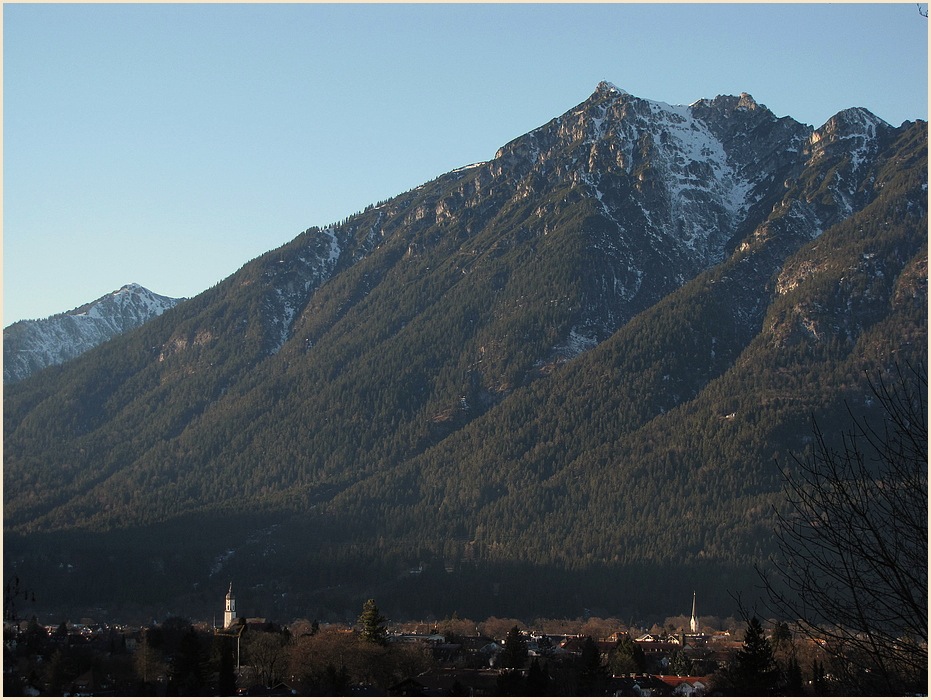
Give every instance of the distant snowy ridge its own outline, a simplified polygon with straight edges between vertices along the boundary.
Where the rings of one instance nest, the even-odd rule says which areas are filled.
[[[19,381],[46,367],[60,364],[74,358],[112,338],[133,329],[158,316],[183,300],[159,295],[137,284],[133,283],[78,308],[40,320],[25,320],[7,326],[3,332],[4,383]]]

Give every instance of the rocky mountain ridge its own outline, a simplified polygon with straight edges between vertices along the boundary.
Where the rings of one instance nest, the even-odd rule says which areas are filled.
[[[4,358],[4,383],[19,381],[46,367],[61,364],[80,355],[115,336],[133,329],[173,307],[182,300],[156,294],[138,284],[132,283],[70,311],[39,320],[23,320],[6,327],[3,332]]]
[[[469,237],[477,232],[476,210],[497,210],[531,200],[552,198],[554,190],[566,188],[591,201],[603,231],[585,231],[600,255],[601,296],[556,347],[592,347],[638,312],[711,265],[721,262],[732,245],[746,236],[781,203],[796,201],[789,185],[836,150],[852,153],[850,164],[837,171],[836,202],[796,204],[792,217],[805,217],[812,238],[853,211],[855,192],[839,178],[855,179],[869,153],[875,154],[880,139],[892,127],[862,108],[844,110],[817,130],[786,117],[779,119],[745,92],[738,97],[721,96],[682,107],[638,98],[603,81],[586,103],[498,149],[493,160],[459,169],[373,210],[343,227],[324,230],[319,264],[334,270],[361,258],[385,237],[399,205],[407,211],[403,225],[447,227],[462,223]],[[538,204],[525,218],[519,236],[546,235],[563,203],[556,200]],[[289,303],[277,323],[285,337],[296,308]],[[325,277],[313,276],[296,300],[299,305]],[[368,229],[364,238],[345,240],[363,226]],[[406,253],[416,255],[421,244],[415,240]],[[448,183],[445,194],[431,194]],[[644,274],[651,282],[641,290]],[[342,258],[333,251],[348,251]]]
[[[342,606],[347,596],[378,594],[409,610],[495,606],[495,600],[547,609],[599,599],[606,607],[626,605],[664,582],[698,578],[723,594],[768,547],[767,515],[779,494],[777,462],[805,446],[813,412],[831,426],[842,425],[849,407],[869,411],[867,372],[889,372],[896,362],[924,358],[927,348],[927,125],[921,122],[892,127],[861,109],[844,110],[818,130],[775,115],[746,94],[675,106],[639,99],[603,82],[584,103],[506,145],[489,161],[458,169],[329,227],[309,229],[173,311],[69,363],[53,381],[41,375],[5,389],[5,557],[65,591],[79,590],[46,565],[51,561],[106,559],[140,541],[146,545],[121,561],[122,580],[141,581],[136,601],[172,594],[196,605],[197,594],[231,574],[268,605]],[[437,576],[397,578],[422,563]],[[197,541],[178,535],[196,521]],[[570,580],[573,596],[553,593]],[[98,532],[89,542],[68,533]]]

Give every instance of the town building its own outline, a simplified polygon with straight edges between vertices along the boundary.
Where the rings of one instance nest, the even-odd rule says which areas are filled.
[[[699,631],[699,625],[696,610],[696,593],[697,592],[693,591],[693,596],[692,611],[690,621],[690,630],[692,634],[697,634]]]
[[[237,618],[236,609],[236,602],[235,597],[232,591],[232,583],[230,583],[230,587],[225,599],[224,625],[224,629],[229,628]]]

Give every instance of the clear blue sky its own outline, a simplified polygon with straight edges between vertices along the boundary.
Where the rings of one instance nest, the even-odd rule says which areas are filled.
[[[818,127],[840,109],[862,105],[895,126],[907,119],[927,119],[928,22],[913,4],[675,4],[447,4],[441,5],[3,4],[3,254],[4,326],[23,318],[38,318],[65,311],[134,281],[168,296],[193,296],[236,271],[241,265],[314,225],[326,225],[458,167],[492,158],[498,147],[584,101],[604,79],[640,97],[680,104],[718,95],[748,92],[775,112]]]

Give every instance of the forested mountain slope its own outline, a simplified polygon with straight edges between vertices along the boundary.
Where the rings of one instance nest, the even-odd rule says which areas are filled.
[[[210,606],[212,586],[234,576],[266,612],[323,615],[368,594],[411,614],[471,610],[573,614],[596,604],[613,611],[661,610],[699,584],[714,585],[717,606],[769,545],[769,513],[780,489],[775,465],[808,440],[812,413],[831,428],[843,424],[850,410],[869,412],[868,372],[890,372],[896,362],[922,362],[927,352],[927,126],[922,121],[893,128],[862,109],[844,110],[818,130],[772,114],[747,95],[714,98],[680,108],[640,99],[603,82],[585,103],[500,149],[493,160],[455,171],[325,229],[314,228],[247,265],[212,289],[62,368],[5,389],[5,555],[8,565],[43,579],[52,599],[78,603]],[[93,578],[102,561],[124,581],[138,581],[128,589]]]

